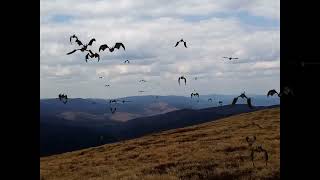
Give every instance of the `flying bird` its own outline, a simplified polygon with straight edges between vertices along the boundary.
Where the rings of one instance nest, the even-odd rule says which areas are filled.
[[[130,63],[130,61],[129,60],[125,60],[124,63]]]
[[[110,48],[107,44],[104,44],[99,47],[99,52],[102,50],[103,51],[108,48],[110,52],[113,52],[115,48],[118,49],[120,49],[120,47],[124,47],[123,48],[125,51],[125,47],[123,43],[119,42],[116,42],[114,46]]]
[[[279,92],[279,93],[274,89],[268,91],[267,96],[267,97],[272,96],[275,94],[279,95],[278,96],[278,97],[282,97],[284,95],[294,95],[293,92],[293,90],[288,87],[284,87],[282,92]]]
[[[90,50],[88,50],[90,52],[85,56],[86,60],[87,63],[87,60],[90,58],[88,57],[93,58],[98,58],[98,63],[100,59],[100,55],[98,53],[94,53]]]
[[[106,45],[108,44],[104,44],[99,47],[99,52],[102,50],[103,51],[108,48],[110,48]]]
[[[267,97],[272,96],[275,94],[277,94],[279,98],[281,95],[274,89],[271,90],[269,90],[267,94]]]
[[[117,103],[117,100],[110,100],[109,103]]]
[[[58,96],[60,101],[62,101],[65,105],[67,103],[68,99],[67,95],[63,94],[59,94]]]
[[[193,96],[197,96],[199,99],[199,94],[197,93],[191,93],[191,98],[193,98]]]
[[[238,59],[240,58],[227,57],[222,57],[230,60],[234,59]]]
[[[186,86],[186,78],[183,76],[182,76],[178,78],[178,82],[180,86],[180,80],[183,79],[185,83]]]
[[[186,49],[187,47],[186,42],[182,39],[179,41],[177,41],[175,47],[177,47],[180,42],[184,42],[184,45]]]
[[[245,99],[243,98],[247,99],[247,106],[248,104],[249,108],[253,108],[252,104],[251,103],[251,98],[248,98],[245,94],[245,92],[244,92],[242,93],[241,94],[241,95],[237,97],[234,98],[232,102],[232,105],[235,105],[239,97],[243,99]]]
[[[78,37],[74,34],[75,35],[70,36],[70,42],[72,45],[72,40],[74,37],[77,41]]]

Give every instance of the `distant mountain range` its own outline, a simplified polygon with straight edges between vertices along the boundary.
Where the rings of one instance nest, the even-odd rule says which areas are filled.
[[[222,100],[227,104],[231,103],[233,96],[204,96],[197,102],[186,97],[178,96],[160,96],[157,98],[154,96],[136,96],[121,98],[132,102],[126,103],[120,103],[111,105],[117,107],[117,112],[113,115],[109,110],[110,106],[109,100],[97,99],[70,99],[67,104],[64,104],[57,99],[44,99],[40,100],[40,156],[60,153],[100,145],[98,144],[114,142],[125,139],[135,138],[147,134],[165,130],[178,128],[210,121],[237,114],[267,108],[272,105],[276,105],[278,101],[276,98],[269,98],[260,96],[252,97],[254,104],[262,104],[265,106],[258,106],[254,109],[250,109],[244,104],[233,106],[228,105],[220,107],[211,107],[217,105],[215,103],[216,99]],[[207,98],[213,98],[213,103],[207,101]]]

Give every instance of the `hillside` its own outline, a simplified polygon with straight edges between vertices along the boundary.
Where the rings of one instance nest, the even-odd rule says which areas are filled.
[[[149,135],[139,138],[106,145],[52,156],[40,158],[40,172],[41,178],[45,180],[52,179],[72,179],[76,180],[83,179],[153,179],[167,179],[169,180],[180,179],[279,179],[280,173],[280,108],[273,108],[253,112],[245,113],[210,122],[178,129],[166,131]],[[269,153],[269,160],[267,167],[260,155],[255,162],[255,168],[251,165],[249,148],[245,138],[252,135],[257,135],[257,143],[262,145]],[[262,128],[252,124],[259,124]]]
[[[66,119],[61,117],[56,117],[52,116],[41,118],[44,121],[40,121],[40,156],[44,156],[62,153],[91,147],[101,145],[101,143],[113,143],[123,140],[137,138],[149,134],[166,130],[181,128],[206,122],[212,121],[226,117],[239,114],[273,107],[274,106],[262,107],[258,106],[253,109],[248,108],[248,106],[243,104],[238,104],[233,106],[229,105],[218,107],[214,107],[202,109],[184,109],[153,116],[143,117],[130,120],[125,122],[113,121],[107,119],[87,118],[93,116],[84,116],[75,120]],[[100,142],[100,136],[103,136],[103,142]]]

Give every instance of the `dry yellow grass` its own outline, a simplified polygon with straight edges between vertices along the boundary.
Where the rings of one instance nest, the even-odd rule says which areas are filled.
[[[149,135],[139,138],[87,149],[41,158],[40,159],[40,174],[42,179],[47,180],[53,179],[84,180],[120,179],[129,180],[167,180],[190,179],[280,179],[280,108],[274,108],[234,116],[215,121],[189,127],[166,131],[159,133]],[[269,159],[268,166],[265,166],[263,156],[257,156],[254,168],[250,159],[250,149],[245,139],[246,136],[256,135],[257,139],[257,143],[262,145],[269,152]],[[252,123],[262,125],[262,129]]]

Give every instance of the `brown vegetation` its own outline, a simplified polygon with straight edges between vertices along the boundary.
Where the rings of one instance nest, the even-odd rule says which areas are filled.
[[[41,178],[45,180],[56,179],[80,180],[85,179],[100,180],[104,179],[147,180],[167,180],[190,179],[280,179],[280,108],[275,108],[242,114],[203,124],[163,132],[145,136],[140,138],[72,152],[63,154],[40,158],[40,172]],[[261,144],[268,151],[269,157],[268,165],[266,167],[263,155],[255,157],[255,167],[253,167],[250,157],[250,148],[246,140],[246,136],[253,136],[254,134],[257,138],[255,143]],[[263,128],[258,127],[257,124]]]

